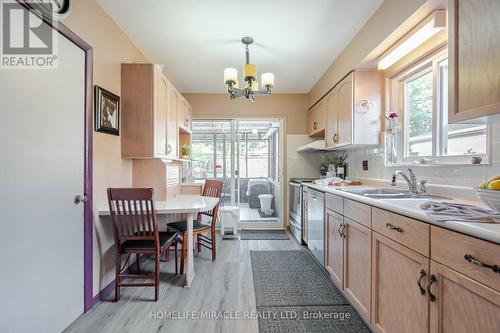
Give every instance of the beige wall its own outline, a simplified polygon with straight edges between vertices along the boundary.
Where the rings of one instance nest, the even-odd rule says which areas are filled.
[[[307,110],[308,96],[305,94],[273,94],[269,96],[258,96],[253,103],[244,98],[240,98],[236,100],[230,100],[228,94],[183,94],[191,105],[193,109],[193,113],[195,117],[212,117],[216,116],[225,117],[256,117],[285,116],[286,120],[286,134],[306,134],[307,130]]]
[[[389,37],[395,37],[394,32],[413,14],[427,1],[423,0],[385,0],[384,2],[353,39],[310,91],[308,105],[310,106],[317,101],[344,76],[351,70],[359,67],[365,58],[382,44],[391,45],[385,40]]]
[[[93,47],[94,57],[93,71],[94,83],[120,96],[120,63],[125,62],[147,62],[145,56],[137,49],[123,32],[94,0],[73,0],[71,14],[63,21],[65,25]],[[120,137],[94,132],[93,140],[94,178],[94,278],[94,295],[114,279],[114,261],[113,236],[109,222],[103,225],[97,216],[97,211],[107,205],[106,188],[110,186],[125,187],[131,186],[132,180],[132,162],[121,159]]]

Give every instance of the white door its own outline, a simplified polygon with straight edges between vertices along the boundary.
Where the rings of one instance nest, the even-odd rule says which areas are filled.
[[[59,34],[59,69],[47,70],[0,70],[0,226],[0,260],[2,267],[0,282],[0,332],[60,332],[83,312],[83,279],[84,275],[83,252],[83,204],[74,204],[74,196],[83,193],[84,186],[84,115],[85,71],[84,52]]]

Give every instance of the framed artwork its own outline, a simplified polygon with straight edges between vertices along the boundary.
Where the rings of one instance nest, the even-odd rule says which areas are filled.
[[[120,112],[120,97],[110,92],[103,88],[96,85],[94,91],[95,124],[95,131],[102,132],[119,136]]]

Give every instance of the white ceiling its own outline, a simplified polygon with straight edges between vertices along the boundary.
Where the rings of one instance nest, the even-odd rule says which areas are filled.
[[[97,0],[101,5],[120,26],[151,62],[165,65],[165,74],[181,92],[224,93],[226,88],[223,82],[223,71],[225,67],[236,67],[241,78],[241,69],[244,62],[244,47],[239,40],[244,36],[252,36],[256,42],[250,46],[251,63],[256,63],[259,77],[262,72],[273,72],[275,76],[275,92],[288,93],[307,93],[384,0],[254,0],[250,1],[220,0],[205,1],[195,0],[119,0]]]

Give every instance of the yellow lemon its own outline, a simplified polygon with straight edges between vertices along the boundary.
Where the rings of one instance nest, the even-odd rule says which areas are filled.
[[[486,185],[488,185],[488,184],[497,180],[500,180],[500,175],[496,175],[498,176],[495,176],[491,178],[486,181]]]
[[[496,180],[491,182],[488,184],[488,189],[493,190],[500,190],[500,180]]]
[[[482,189],[486,189],[487,187],[487,181],[483,181],[480,185],[479,187]]]

